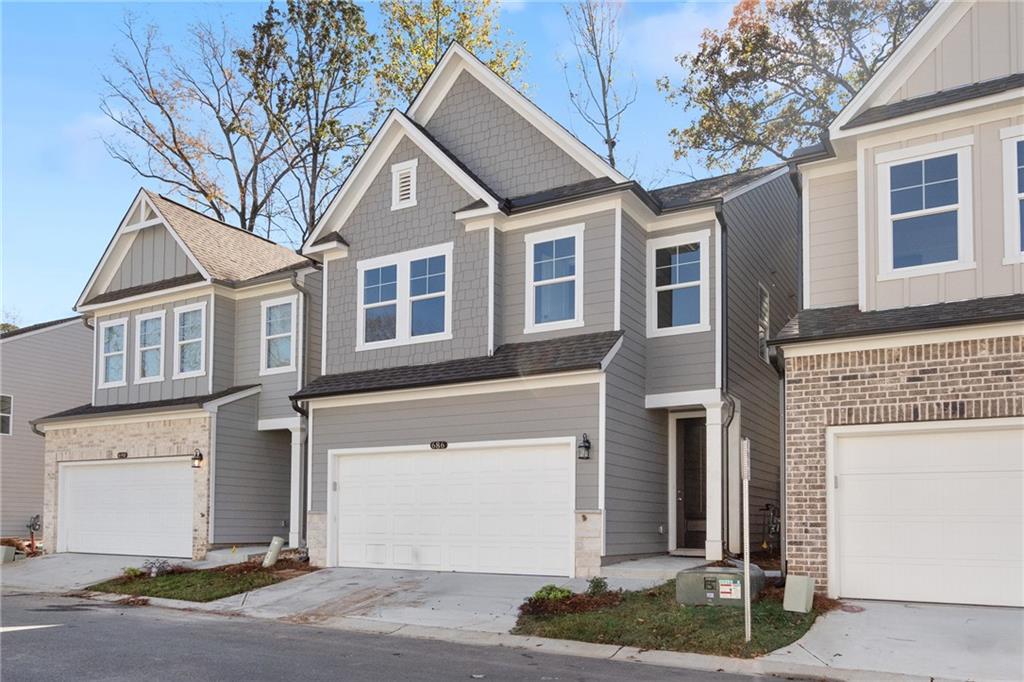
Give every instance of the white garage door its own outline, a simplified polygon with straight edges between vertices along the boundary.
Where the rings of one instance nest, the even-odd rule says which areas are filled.
[[[191,557],[193,475],[188,459],[158,459],[89,464],[64,464],[60,466],[60,488],[58,534],[58,550],[72,552],[179,557]]]
[[[1024,426],[1019,419],[906,426],[905,430],[868,433],[856,430],[834,434],[833,539],[833,593],[843,597],[995,605],[1024,606]]]
[[[343,566],[548,575],[572,575],[574,456],[568,440],[559,444],[459,447],[441,450],[336,454],[334,461],[337,519],[335,564]]]

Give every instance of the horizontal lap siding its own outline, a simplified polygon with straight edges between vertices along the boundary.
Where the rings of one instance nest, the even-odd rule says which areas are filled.
[[[328,449],[415,445],[423,445],[434,440],[446,440],[452,443],[556,437],[579,437],[586,432],[591,440],[593,453],[598,452],[598,385],[594,383],[529,391],[514,391],[465,396],[319,409],[312,409],[312,512],[326,511],[327,491]],[[597,509],[597,457],[587,460],[577,460],[577,507],[581,509]]]
[[[807,179],[808,220],[809,278],[810,307],[823,307],[856,303],[858,296],[858,252],[857,189],[856,171]]]
[[[213,372],[213,391],[217,392],[237,385],[234,380],[235,362],[236,301],[224,296],[215,295],[213,311],[213,354],[211,360],[211,368]]]
[[[284,536],[288,530],[290,490],[290,431],[257,431],[258,397],[252,396],[221,407],[217,412],[214,493],[214,543],[265,543],[274,535]]]
[[[262,388],[259,398],[259,415],[261,419],[295,417],[296,413],[292,409],[288,396],[296,392],[299,386],[298,370],[276,374],[260,375],[261,351],[261,303],[266,300],[271,300],[290,296],[295,294],[294,290],[286,292],[278,292],[260,297],[247,298],[236,301],[235,372],[235,380],[238,385],[261,384]],[[293,343],[297,343],[298,339],[293,339]]]
[[[322,290],[323,274],[321,270],[306,275],[301,282],[308,293],[306,304],[303,348],[304,354],[303,366],[305,379],[309,381],[319,376],[321,372],[322,318]]]

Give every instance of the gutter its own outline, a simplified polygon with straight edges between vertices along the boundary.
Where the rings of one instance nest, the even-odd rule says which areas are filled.
[[[722,299],[718,306],[722,311],[722,318],[716,322],[721,326],[722,347],[715,351],[721,353],[721,375],[720,380],[722,397],[729,407],[728,417],[722,425],[721,441],[723,452],[723,473],[721,480],[723,506],[722,513],[723,520],[722,531],[723,556],[729,554],[729,512],[731,501],[729,497],[729,473],[731,460],[739,454],[730,452],[729,430],[735,415],[735,401],[728,392],[728,361],[729,357],[728,312],[728,232],[723,202],[719,199],[715,208],[716,219],[721,227],[720,262],[717,263],[718,273],[722,283],[720,290]],[[740,519],[741,524],[749,523],[749,519],[744,519],[741,510]]]

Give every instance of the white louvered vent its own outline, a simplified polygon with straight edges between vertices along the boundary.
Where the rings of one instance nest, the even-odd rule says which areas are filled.
[[[408,161],[393,165],[391,169],[392,177],[392,211],[416,205],[416,173],[417,159]]]

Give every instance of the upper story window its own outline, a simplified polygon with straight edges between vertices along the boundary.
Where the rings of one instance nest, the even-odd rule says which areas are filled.
[[[451,273],[453,244],[449,243],[379,258],[368,259],[357,263],[359,297],[357,327],[357,350],[451,339]]]
[[[661,336],[710,330],[709,230],[697,231],[648,240],[647,265],[647,326],[648,336]]]
[[[1000,131],[1003,145],[1004,189],[1004,264],[1024,263],[1024,126],[1014,126]]]
[[[174,378],[178,379],[199,376],[205,374],[205,354],[206,304],[205,302],[174,308],[175,320],[175,335]]]
[[[0,435],[12,435],[13,404],[13,397],[10,395],[0,395]]]
[[[164,311],[160,312],[138,315],[135,324],[136,347],[135,356],[135,383],[149,383],[163,380],[163,361]]]
[[[296,310],[297,296],[263,301],[261,305],[261,358],[260,375],[266,375],[292,371],[296,368]]]
[[[126,382],[125,374],[126,370],[126,337],[127,319],[120,319],[100,322],[99,331],[101,345],[100,360],[100,388],[124,386]]]
[[[417,158],[408,161],[392,165],[391,169],[392,181],[392,200],[391,209],[395,210],[416,206],[416,180]]]
[[[973,266],[973,241],[971,231],[971,195],[970,138],[961,138],[910,149],[879,153],[877,157],[879,186],[879,278],[884,279],[948,271]]]
[[[768,341],[770,334],[770,293],[762,284],[758,283],[758,312],[757,331],[758,349],[761,359],[765,362],[770,362]]]
[[[525,234],[526,254],[525,333],[583,326],[583,224]]]

